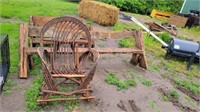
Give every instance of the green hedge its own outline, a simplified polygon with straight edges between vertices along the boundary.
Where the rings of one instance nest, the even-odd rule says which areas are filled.
[[[119,7],[121,11],[125,11],[135,13],[141,14],[145,14],[149,15],[151,13],[152,9],[156,9],[164,11],[166,11],[174,13],[179,13],[180,10],[182,6],[183,2],[183,0],[97,0],[103,2]]]

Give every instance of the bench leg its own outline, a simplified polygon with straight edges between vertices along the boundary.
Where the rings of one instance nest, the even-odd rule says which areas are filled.
[[[20,25],[20,29],[19,44],[19,60],[20,58],[19,67],[19,78],[27,78],[28,74],[27,75],[28,71],[28,56],[26,52],[26,48],[28,47],[28,24],[24,23],[21,23]]]
[[[132,54],[132,59],[131,57],[130,63],[135,66],[139,63],[140,55],[138,54]]]
[[[25,52],[23,48],[23,51],[21,51],[20,58],[19,71],[19,78],[27,78],[28,74],[28,57]]]
[[[34,65],[33,59],[32,55],[29,55],[28,57],[28,61],[29,69],[32,70]]]
[[[147,65],[145,56],[142,54],[132,54],[132,59],[131,57],[130,63],[135,66],[137,66],[139,64],[140,67],[146,69],[148,68]]]

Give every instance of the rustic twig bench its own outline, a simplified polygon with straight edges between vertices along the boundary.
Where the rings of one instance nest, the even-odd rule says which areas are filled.
[[[29,24],[25,23],[21,23],[20,26],[19,45],[19,54],[20,58],[19,67],[19,78],[27,78],[28,76],[28,69],[32,69],[33,65],[33,61],[31,57],[33,53],[34,54],[37,53],[37,47],[40,43],[40,39],[39,37],[41,28],[50,20],[54,18],[54,17],[35,16],[31,16]],[[132,48],[96,48],[95,49],[94,44],[92,49],[94,49],[100,53],[101,54],[124,54],[131,53],[132,57],[130,63],[134,65],[138,65],[143,68],[147,70],[147,64],[145,54],[143,35],[141,31],[139,30],[133,30],[129,31],[125,30],[119,31],[108,31],[94,30],[90,27],[89,29],[91,34],[96,40],[102,38],[113,38],[118,39],[116,38],[134,37],[136,42],[136,47]],[[86,40],[77,40],[78,43],[81,43],[86,46],[88,44]],[[84,52],[88,49],[84,48],[80,48],[78,49],[80,53]],[[52,40],[51,40],[47,38],[45,45],[46,44],[50,44]],[[48,51],[51,51],[50,48],[47,48]],[[93,38],[93,44],[94,42],[95,41]]]

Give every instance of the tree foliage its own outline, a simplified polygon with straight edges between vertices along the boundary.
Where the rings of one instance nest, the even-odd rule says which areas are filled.
[[[99,1],[113,5],[118,7],[122,11],[133,12],[131,13],[145,14],[149,15],[153,9],[157,9],[159,10],[166,11],[174,13],[178,13],[180,10],[182,6],[183,2],[183,0],[97,0]]]

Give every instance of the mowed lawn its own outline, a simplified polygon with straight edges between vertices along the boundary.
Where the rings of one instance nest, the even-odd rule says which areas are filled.
[[[67,2],[67,0],[0,0],[1,8],[1,14],[0,16],[6,18],[16,18],[24,21],[28,21],[30,15],[51,16],[58,16],[70,14],[76,14],[77,12],[77,8],[78,4],[70,2]]]
[[[11,68],[10,72],[12,73],[14,72],[15,74],[18,70],[17,68],[19,60],[18,55],[18,45],[19,39],[18,41],[19,35],[19,23],[25,21],[23,22],[28,22],[29,18],[31,15],[44,16],[62,16],[70,14],[76,14],[78,5],[77,3],[69,2],[66,0],[0,0],[0,17],[4,19],[2,20],[0,20],[0,33],[3,34],[7,34],[9,35],[11,56]],[[11,19],[12,21],[9,20]]]

